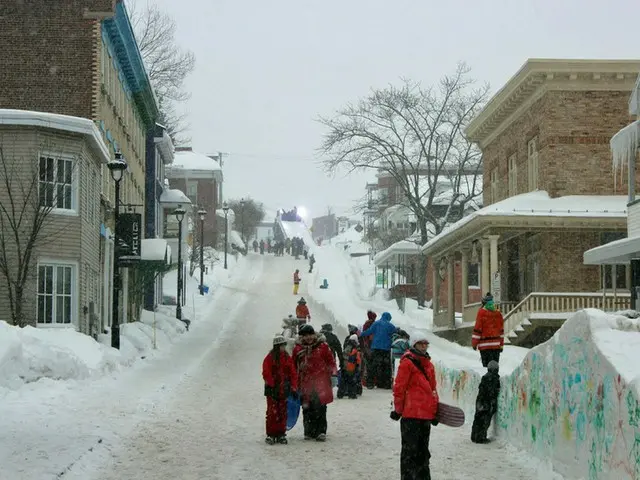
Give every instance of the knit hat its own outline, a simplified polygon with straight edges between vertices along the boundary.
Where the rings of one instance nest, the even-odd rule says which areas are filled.
[[[353,342],[358,343],[358,336],[355,334],[353,334],[349,336],[349,341]]]
[[[426,342],[427,344],[431,344],[430,343],[426,336],[422,335],[418,335],[412,342],[412,346],[414,346],[414,348],[417,343]]]
[[[328,324],[323,324],[321,327],[322,330],[328,332],[332,332],[333,330],[333,329],[332,325],[327,323]]]
[[[286,344],[287,342],[284,336],[278,334],[277,336],[276,334],[273,340],[273,346],[277,346]]]
[[[348,330],[349,334],[356,334],[358,330],[358,327],[354,325],[349,324],[348,326]]]
[[[305,304],[307,303],[305,299],[303,298],[305,297],[301,297],[299,301],[298,300],[298,304]]]
[[[489,292],[487,292],[485,296],[482,299],[482,303],[483,305],[489,302],[493,302],[494,299],[492,294]]]
[[[499,369],[499,364],[497,361],[493,360],[491,360],[488,364],[487,369],[488,367],[488,371],[498,371]]]
[[[374,312],[370,310],[368,311],[367,312],[367,316],[368,320],[375,320],[377,318],[377,314]]]
[[[308,324],[303,324],[305,325],[300,326],[298,333],[300,335],[311,335],[315,334],[315,331],[312,325]]]

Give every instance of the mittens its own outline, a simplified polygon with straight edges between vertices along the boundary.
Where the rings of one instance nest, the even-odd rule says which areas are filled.
[[[396,412],[397,411],[392,411],[390,414],[390,418],[395,421],[397,421],[401,419],[402,415]]]

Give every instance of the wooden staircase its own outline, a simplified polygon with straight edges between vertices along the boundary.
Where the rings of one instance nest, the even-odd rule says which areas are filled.
[[[528,295],[520,302],[509,310],[504,317],[505,323],[505,343],[530,348],[547,340],[558,330],[571,314],[579,310],[587,308],[594,308],[606,311],[616,311],[630,308],[630,292],[615,293],[611,292],[601,293],[587,293],[577,292],[565,293],[533,292]]]

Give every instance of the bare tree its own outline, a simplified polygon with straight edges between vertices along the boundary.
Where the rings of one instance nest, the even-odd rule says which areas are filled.
[[[249,249],[248,240],[254,236],[258,226],[265,217],[265,212],[264,205],[251,198],[237,200],[235,199],[228,202],[229,206],[234,213],[236,229],[240,232],[242,241],[244,242],[247,249]]]
[[[176,104],[187,100],[190,96],[184,89],[185,78],[195,69],[195,55],[191,51],[181,48],[177,43],[175,36],[177,26],[175,20],[156,5],[149,2],[143,7],[139,7],[134,1],[129,2],[131,19],[140,52],[142,56],[150,79],[158,99],[161,113],[160,122],[166,126],[171,137],[177,143],[185,143],[189,141],[184,135],[188,127],[185,121],[185,116],[177,113]]]
[[[323,163],[326,169],[332,173],[342,168],[349,170],[375,169],[392,177],[403,194],[396,202],[406,206],[415,217],[419,234],[419,243],[427,243],[430,234],[439,234],[446,224],[458,218],[469,204],[481,195],[481,152],[464,136],[464,129],[485,104],[489,89],[487,85],[476,88],[474,80],[469,77],[470,69],[464,64],[459,64],[455,72],[442,78],[438,86],[425,88],[420,84],[405,79],[399,87],[391,86],[381,90],[375,90],[367,97],[338,111],[334,118],[321,117],[319,121],[327,128],[320,150],[326,159]],[[419,292],[423,295],[426,271],[426,258],[422,258],[418,274]]]
[[[61,225],[57,231],[51,227],[50,216],[54,209],[70,201],[73,171],[69,169],[55,173],[55,160],[51,158],[40,158],[40,166],[34,162],[35,155],[20,156],[8,154],[0,143],[0,275],[4,278],[12,325],[23,327],[29,323],[25,309],[25,300],[34,293],[30,282],[34,277],[36,250],[56,237],[65,227]]]

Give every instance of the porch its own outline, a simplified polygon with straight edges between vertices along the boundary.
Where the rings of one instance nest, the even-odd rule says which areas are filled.
[[[392,298],[396,300],[399,308],[404,312],[406,298],[412,298],[416,299],[418,294],[416,273],[417,275],[416,265],[420,255],[420,245],[410,240],[402,240],[392,245],[383,251],[374,256],[373,261],[376,268],[376,288],[380,287],[388,289],[391,293]]]
[[[440,336],[447,336],[446,330],[465,330],[464,338],[455,340],[468,345],[477,313],[481,306],[480,302],[470,302],[468,296],[468,272],[470,264],[478,264],[481,292],[492,292],[498,307],[505,317],[506,342],[524,346],[533,346],[549,338],[573,312],[582,308],[599,308],[610,311],[629,307],[630,293],[621,288],[612,293],[610,283],[618,285],[621,272],[602,270],[609,280],[603,279],[597,269],[585,266],[581,260],[584,251],[622,234],[626,226],[625,196],[576,196],[551,199],[543,192],[533,192],[508,199],[480,210],[449,227],[425,245],[422,250],[434,264],[432,280],[434,287],[432,306],[434,313],[434,326]],[[539,199],[553,204],[557,208],[523,209],[523,199],[529,200],[527,204],[537,206]],[[454,298],[459,287],[462,297],[461,318],[456,319]],[[446,300],[442,305],[439,297],[441,286],[446,280],[447,286]],[[454,270],[459,262],[462,273],[458,282],[447,280],[454,279]],[[582,210],[577,210],[575,205],[583,205]],[[623,271],[622,276],[627,278],[629,272]]]

